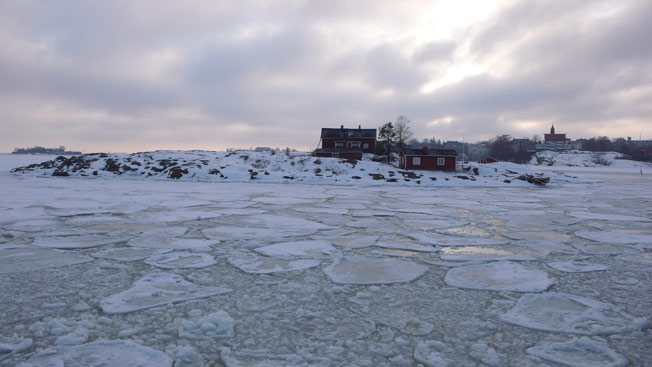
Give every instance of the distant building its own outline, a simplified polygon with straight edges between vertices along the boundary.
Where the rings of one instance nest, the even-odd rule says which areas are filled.
[[[544,144],[536,144],[536,151],[544,150],[548,150],[561,151],[566,150],[579,149],[579,143],[568,138],[566,138],[566,134],[556,133],[555,130],[554,125],[552,125],[549,134],[544,134]]]
[[[423,170],[431,170],[452,171],[456,171],[456,161],[458,154],[454,149],[430,149],[425,145],[422,149],[406,149],[402,151],[401,150],[399,167],[402,169]]]
[[[483,164],[485,164],[496,163],[498,160],[494,158],[490,157],[486,157],[479,160],[478,159],[478,163]]]
[[[374,153],[376,138],[376,129],[362,129],[360,125],[357,129],[345,128],[342,124],[340,128],[322,128],[321,133],[320,142],[321,148],[314,150],[314,155],[320,157],[335,157],[351,159],[362,159],[362,153]]]

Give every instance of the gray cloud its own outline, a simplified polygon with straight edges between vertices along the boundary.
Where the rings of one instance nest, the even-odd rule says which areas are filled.
[[[220,148],[257,145],[315,147],[320,127],[342,125],[375,127],[402,114],[410,117],[417,137],[484,139],[504,132],[517,136],[544,132],[551,120],[574,137],[602,134],[634,134],[647,128],[652,105],[652,43],[646,39],[652,28],[647,18],[652,12],[652,5],[645,1],[606,1],[514,2],[491,17],[452,32],[455,36],[416,37],[410,30],[434,3],[424,2],[417,6],[397,6],[395,2],[360,2],[340,1],[324,3],[257,2],[179,3],[172,1],[142,2],[7,2],[0,4],[0,103],[6,107],[0,113],[5,137],[0,138],[0,150],[9,151],[17,146],[64,144],[73,148],[95,150],[137,150],[161,148]],[[424,85],[469,62],[485,69],[427,93],[421,92]]]

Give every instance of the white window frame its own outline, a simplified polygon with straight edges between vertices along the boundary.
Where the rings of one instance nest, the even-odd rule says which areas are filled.
[[[420,157],[413,157],[412,162],[413,165],[415,166],[419,166],[420,164]]]
[[[342,141],[335,141],[335,148],[344,148],[346,146],[346,142]]]
[[[358,148],[358,150],[361,146],[361,143],[358,141],[353,141],[351,142],[350,143],[350,147],[353,148]]]
[[[445,164],[445,160],[446,162],[445,158],[437,158],[437,165],[440,166],[444,166]]]
[[[339,157],[339,152],[333,152],[332,155],[332,157]]]

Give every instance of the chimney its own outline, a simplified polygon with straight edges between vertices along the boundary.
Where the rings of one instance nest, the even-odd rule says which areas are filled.
[[[361,130],[361,125],[360,126],[359,124],[358,129]]]
[[[428,154],[428,146],[423,146],[422,150],[424,154]]]
[[[342,123],[341,128],[341,130],[344,130],[344,126]]]

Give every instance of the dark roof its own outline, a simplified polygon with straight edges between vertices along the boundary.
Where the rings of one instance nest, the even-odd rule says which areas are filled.
[[[376,129],[360,129],[338,128],[322,128],[321,133],[321,139],[327,138],[334,139],[342,138],[340,139],[355,138],[376,138]]]
[[[455,149],[429,149],[425,153],[422,147],[419,149],[405,149],[402,153],[406,156],[459,156]]]

